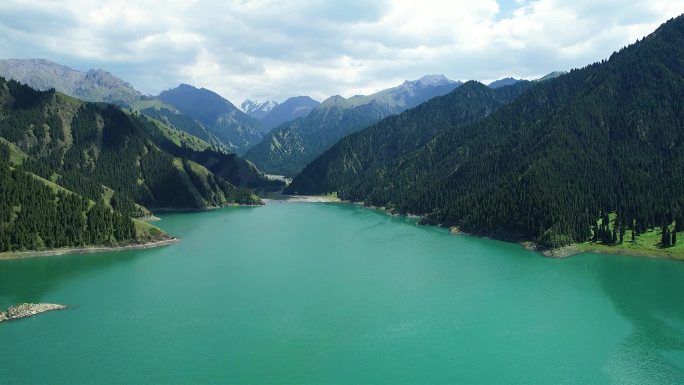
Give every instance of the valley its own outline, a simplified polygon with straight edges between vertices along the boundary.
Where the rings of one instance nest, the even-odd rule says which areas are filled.
[[[684,33],[684,0],[612,2],[398,0],[387,2],[109,0],[105,2],[0,1],[0,384],[660,384],[684,384]]]
[[[676,130],[680,108],[682,50],[672,43],[684,39],[682,16],[665,24],[647,38],[612,55],[610,59],[568,73],[555,72],[534,81],[506,78],[488,84],[455,81],[434,74],[370,95],[347,98],[333,96],[320,103],[308,97],[292,97],[281,103],[244,101],[239,108],[213,91],[184,84],[149,98],[136,91],[118,107],[85,103],[53,90],[37,91],[13,81],[4,81],[5,111],[0,133],[7,181],[14,180],[23,174],[36,176],[31,183],[58,194],[79,195],[86,214],[113,209],[115,219],[104,236],[51,235],[33,225],[16,230],[28,214],[11,186],[3,191],[18,203],[3,206],[6,231],[1,243],[3,253],[55,247],[118,245],[144,239],[159,241],[134,220],[151,212],[205,209],[234,204],[261,205],[257,194],[326,195],[385,209],[390,213],[420,215],[423,223],[458,227],[469,233],[535,243],[540,250],[552,255],[562,249],[683,258],[684,254],[674,238],[684,224],[680,171],[682,134]],[[83,73],[42,60],[0,62],[0,73],[23,74],[20,79],[46,89],[55,73],[68,74],[77,82],[93,82]],[[78,219],[77,232],[94,231],[85,216]],[[659,93],[661,106],[655,115],[648,98]],[[112,91],[112,95],[91,96],[107,102],[124,91]],[[73,87],[63,82],[53,86],[74,93]],[[109,81],[122,89],[133,89],[127,82]],[[28,65],[33,77],[17,69]]]

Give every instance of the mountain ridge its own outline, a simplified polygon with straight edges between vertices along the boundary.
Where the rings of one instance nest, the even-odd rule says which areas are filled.
[[[385,117],[398,113],[415,106],[435,96],[445,94],[460,86],[463,83],[447,79],[442,75],[429,75],[417,80],[404,82],[400,85],[365,96],[359,95],[346,99],[338,95],[330,97],[315,108],[306,116],[278,126],[266,135],[261,142],[245,153],[245,157],[255,163],[258,167],[266,172],[274,174],[293,175],[300,171],[304,166],[344,136],[376,122]]]
[[[305,117],[316,107],[321,104],[308,96],[295,96],[287,99],[270,110],[261,120],[264,132],[267,133],[274,128],[282,124],[296,119]]]
[[[199,88],[182,82],[178,87],[163,91],[156,97],[160,100],[173,106],[183,114],[197,120],[219,138],[230,145],[237,154],[242,154],[248,149],[260,141],[262,137],[259,121],[249,116],[240,110],[228,100],[213,91],[203,88]]]
[[[18,81],[38,90],[45,91],[54,88],[58,91],[86,101],[97,102],[105,102],[128,106],[134,101],[140,98],[142,94],[133,88],[131,84],[116,77],[111,73],[101,69],[91,70],[84,72],[44,59],[9,59],[0,61],[0,76]]]

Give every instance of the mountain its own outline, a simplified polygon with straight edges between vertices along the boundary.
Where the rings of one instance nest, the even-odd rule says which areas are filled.
[[[427,222],[455,225],[470,233],[503,234],[555,247],[570,243],[589,241],[612,245],[623,242],[626,233],[638,237],[649,229],[657,228],[664,235],[660,247],[669,245],[669,232],[683,229],[684,187],[684,31],[684,15],[663,25],[644,39],[612,55],[609,59],[543,82],[539,82],[512,102],[478,123],[449,130],[420,148],[381,166],[337,192],[344,199],[359,200],[397,212],[422,214]],[[420,123],[409,121],[401,125]]]
[[[490,83],[488,86],[491,88],[499,88],[505,86],[511,85],[521,81],[520,79],[516,79],[511,77],[500,79]],[[563,71],[554,71],[540,78],[533,81],[544,81],[552,79],[567,74],[567,72]]]
[[[87,72],[80,72],[59,64],[43,59],[37,59],[23,60],[12,59],[8,60],[0,60],[0,76],[18,81],[38,90],[46,91],[52,89],[85,101],[112,103],[136,110],[143,114],[163,121],[168,125],[204,140],[216,148],[226,152],[235,151],[236,148],[228,138],[229,135],[220,136],[214,133],[197,120],[182,114],[176,108],[153,97],[143,96],[128,83],[103,70],[91,70]]]
[[[388,116],[396,114],[428,100],[433,97],[446,94],[462,84],[451,80],[441,75],[430,75],[414,81],[406,81],[402,85],[365,96],[358,95],[347,99],[340,96],[330,97],[311,111],[308,115],[277,127],[267,134],[262,141],[245,154],[245,158],[251,160],[262,170],[271,174],[296,175],[303,167],[345,135],[359,130]]]
[[[298,96],[296,97],[292,97],[272,108],[261,120],[262,126],[265,133],[282,124],[308,115],[312,110],[321,103],[307,96]]]
[[[173,107],[156,99],[143,97],[143,99],[134,103],[133,106],[134,110],[146,116],[159,121],[177,130],[184,132],[197,138],[205,142],[210,146],[224,152],[231,152],[231,147],[225,143],[219,137],[197,120],[182,114]]]
[[[355,185],[359,179],[367,178],[376,169],[426,144],[441,134],[479,121],[503,106],[510,103],[534,84],[526,81],[517,82],[512,85],[493,89],[478,82],[470,81],[448,94],[434,98],[414,108],[397,115],[388,117],[360,131],[344,137],[328,150],[309,164],[298,174],[287,188],[284,193],[312,195],[335,191],[344,193]]]
[[[487,86],[494,89],[506,86],[512,85],[520,81],[521,80],[517,79],[511,77],[507,77],[507,78],[500,79],[492,82]]]
[[[270,111],[278,105],[278,103],[274,101],[269,100],[262,102],[247,99],[241,103],[239,109],[246,114],[258,120],[262,120],[266,115]]]
[[[182,84],[177,87],[163,92],[158,96],[159,100],[172,106],[181,113],[197,120],[221,140],[232,148],[237,154],[241,154],[261,140],[260,123],[255,119],[242,112],[230,102],[214,92],[203,88],[199,89],[188,84]]]
[[[62,65],[43,59],[30,59],[26,60],[11,59],[7,60],[0,60],[0,76],[18,81],[38,90],[46,91],[53,88],[59,92],[87,101],[112,103],[127,106],[141,97],[141,94],[128,83],[103,70],[92,70],[85,72],[78,71]]]
[[[563,71],[554,71],[540,78],[535,81],[544,81],[554,79],[560,76],[567,74],[569,72]]]
[[[251,164],[233,155],[223,154],[204,147],[200,140],[175,130],[147,117],[127,113],[114,105],[87,103],[54,91],[41,92],[16,82],[0,79],[0,210],[0,251],[105,244],[126,244],[162,234],[159,230],[130,218],[149,214],[148,208],[199,209],[236,203],[245,204],[259,204],[259,200],[251,191],[237,185],[271,185]]]

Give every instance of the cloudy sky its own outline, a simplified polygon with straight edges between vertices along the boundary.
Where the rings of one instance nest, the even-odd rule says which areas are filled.
[[[79,70],[103,68],[122,78],[144,93],[154,94],[183,82],[212,89],[238,104],[245,98],[281,101],[290,96],[309,95],[320,100],[335,94],[346,96],[371,93],[426,74],[444,74],[453,79],[486,81],[508,76],[531,78],[556,70],[570,70],[607,57],[614,51],[653,31],[661,23],[684,12],[684,0],[465,0],[378,0],[319,1],[315,0],[218,0],[214,1],[110,0],[1,0],[0,8],[0,58],[46,58]]]

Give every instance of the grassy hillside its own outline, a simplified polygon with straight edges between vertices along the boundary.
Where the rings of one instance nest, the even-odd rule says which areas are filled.
[[[222,141],[220,138],[198,121],[190,117],[177,112],[174,108],[159,101],[155,100],[159,106],[147,107],[136,111],[159,122],[165,126],[176,130],[183,133],[192,138],[197,138],[208,145],[200,150],[211,147],[223,152],[231,152],[231,147]],[[147,100],[143,104],[151,104]]]
[[[592,231],[592,239],[587,241],[578,243],[575,247],[579,251],[606,253],[615,253],[631,255],[646,255],[658,257],[678,259],[684,260],[684,239],[673,244],[667,245],[663,244],[663,228],[650,228],[637,235],[636,231],[624,231],[624,235],[620,236],[620,231],[621,227],[616,213],[611,213],[609,216],[608,231],[611,233],[615,231],[617,240],[608,240],[594,239],[593,235],[596,230],[601,224],[602,220],[597,220]],[[667,223],[667,231],[671,234],[680,231],[676,222]],[[672,242],[672,235],[669,235],[670,243]]]

